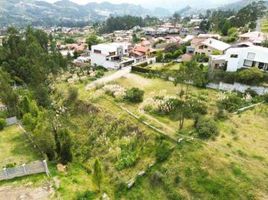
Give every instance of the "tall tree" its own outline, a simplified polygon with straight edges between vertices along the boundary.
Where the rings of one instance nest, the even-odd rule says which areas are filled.
[[[100,41],[96,35],[95,34],[91,34],[86,40],[87,45],[88,43],[88,47],[91,51],[91,46],[95,45],[100,43]]]
[[[103,174],[101,164],[99,160],[97,159],[96,158],[94,165],[93,170],[94,168],[93,175],[93,181],[97,186],[99,190],[101,189],[101,185],[103,180]]]

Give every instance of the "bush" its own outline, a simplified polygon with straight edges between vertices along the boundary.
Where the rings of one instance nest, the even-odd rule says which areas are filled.
[[[257,92],[253,90],[250,88],[249,88],[244,92],[250,95],[251,97],[255,97],[258,96]]]
[[[263,72],[258,69],[259,68],[253,67],[251,68],[239,71],[238,74],[237,78],[240,83],[242,83],[252,85],[260,84],[263,80],[264,76]]]
[[[161,142],[158,146],[156,150],[156,159],[158,162],[162,162],[168,159],[168,158],[171,153],[171,149],[169,143],[165,141],[161,140]]]
[[[161,172],[157,171],[151,174],[149,180],[150,178],[150,182],[152,186],[156,187],[157,186],[161,186],[159,185],[163,184],[163,174]]]
[[[268,93],[264,95],[263,94],[263,98],[266,103],[268,103]]]
[[[124,98],[126,100],[133,103],[139,103],[143,101],[144,91],[139,89],[140,88],[132,88],[128,90],[127,89],[126,94]]]
[[[248,105],[248,102],[244,101],[246,100],[240,97],[235,93],[230,93],[232,94],[229,94],[224,98],[218,101],[217,104],[219,109],[227,110],[229,112],[234,112],[238,110],[240,108]]]
[[[79,94],[78,93],[78,89],[73,87],[71,87],[68,89],[68,93],[67,100],[68,104],[70,104],[75,103],[77,99]]]
[[[1,118],[0,119],[0,130],[3,130],[5,128],[6,124],[6,123],[5,119]]]
[[[205,63],[203,62],[208,62],[209,61],[209,57],[203,54],[198,54],[194,56],[194,60],[198,62]]]
[[[200,118],[198,122],[197,121],[196,130],[199,138],[203,139],[207,139],[216,137],[219,133],[219,131],[217,125],[214,120],[207,118]]]
[[[227,111],[223,109],[219,109],[215,115],[215,118],[219,120],[223,120],[228,119],[228,115]]]
[[[123,149],[116,164],[116,169],[119,170],[123,170],[123,169],[131,167],[135,165],[137,161],[138,157],[138,156],[135,150]]]
[[[94,200],[96,197],[95,193],[91,191],[87,190],[89,191],[81,192],[83,193],[78,193],[77,198],[76,196],[76,200]]]

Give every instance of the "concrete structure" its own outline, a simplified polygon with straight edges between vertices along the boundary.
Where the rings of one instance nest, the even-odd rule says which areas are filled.
[[[108,69],[118,69],[123,67],[128,66],[135,62],[135,60],[128,57],[131,49],[131,47],[130,43],[109,43],[105,44],[93,45],[91,48],[91,52],[90,56],[91,60],[91,65],[94,66],[102,66]]]
[[[224,55],[215,56],[211,56],[210,61],[210,63],[212,68],[219,68],[223,69],[227,71],[236,71],[239,69],[244,68],[257,67],[265,71],[268,71],[268,48],[261,47],[257,46],[250,46],[252,47],[232,48],[228,49]]]

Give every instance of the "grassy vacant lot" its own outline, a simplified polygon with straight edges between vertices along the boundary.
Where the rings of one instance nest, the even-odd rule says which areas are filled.
[[[0,131],[0,150],[1,148],[0,155],[0,169],[8,164],[12,164],[15,163],[18,165],[25,163],[27,163],[39,159],[38,155],[33,152],[33,149],[26,137],[22,132],[22,130],[17,126],[11,126],[6,128],[2,131]]]
[[[24,135],[22,131],[18,126],[14,125],[6,128],[2,131],[0,131],[0,170],[8,164],[14,164],[19,165],[42,159],[35,149],[32,146],[25,135]],[[27,187],[27,192],[33,191],[34,193],[36,187],[42,187],[46,184],[47,176],[43,174],[34,175],[25,177],[17,178],[11,180],[5,181],[0,181],[0,190],[9,192],[10,189],[12,193],[12,189],[5,188],[10,186],[14,187],[18,189],[18,191],[14,191],[13,195],[18,197],[21,195],[25,194],[23,188],[23,187]]]
[[[121,188],[120,192],[114,182],[118,181],[118,176],[124,183],[155,160],[155,138],[158,134],[142,124],[117,106],[122,106],[161,130],[171,137],[180,138],[177,133],[178,127],[178,122],[164,116],[158,116],[143,112],[140,108],[141,104],[131,104],[117,101],[111,97],[104,94],[103,90],[85,91],[83,83],[74,85],[79,89],[80,99],[92,103],[102,109],[102,111],[110,114],[120,119],[126,119],[140,127],[145,133],[147,140],[141,145],[145,148],[139,156],[137,164],[129,168],[119,171],[115,168],[117,153],[117,149],[124,140],[117,140],[108,145],[109,151],[102,146],[98,148],[103,150],[98,154],[104,165],[105,179],[103,189],[112,199],[207,199],[268,199],[268,153],[267,149],[268,139],[268,126],[267,122],[268,114],[268,106],[264,105],[237,115],[230,115],[228,120],[216,122],[220,129],[220,134],[215,140],[207,141],[201,141],[197,139],[190,141],[184,140],[180,143],[170,142],[174,149],[169,159],[162,163],[158,163],[147,172],[145,176],[138,178],[133,188],[129,189]],[[57,194],[64,199],[75,198],[78,193],[88,190],[97,191],[92,182],[92,176],[90,171],[85,170],[83,162],[77,162],[81,164],[71,165],[67,175],[54,174],[63,182]],[[120,79],[115,82],[126,88],[137,87],[145,91],[144,99],[158,95],[176,95],[184,85],[175,86],[170,82],[159,79],[149,79],[136,74],[131,74],[126,77]],[[191,87],[192,93],[204,94],[208,95],[208,115],[213,116],[216,108],[216,101],[221,92]],[[87,129],[87,115],[73,118],[73,123],[80,127],[77,132],[81,141],[87,138],[84,132],[91,129]],[[191,130],[192,120],[187,120],[185,130]],[[69,87],[64,84],[57,86],[63,91]],[[87,161],[88,166],[92,166],[93,157]]]
[[[64,123],[71,131],[74,139],[74,161],[67,166],[66,172],[59,172],[56,168],[55,163],[50,163],[51,180],[55,183],[55,194],[52,199],[77,199],[79,194],[89,193],[92,199],[99,198],[105,191],[111,199],[151,199],[155,200],[184,199],[268,199],[268,193],[268,126],[267,122],[268,114],[268,105],[262,105],[256,108],[237,115],[230,115],[227,120],[217,122],[220,129],[220,134],[215,140],[203,141],[197,139],[191,140],[184,139],[181,143],[170,140],[166,140],[173,149],[168,159],[162,162],[158,162],[149,170],[148,166],[156,161],[156,152],[159,134],[149,128],[120,108],[122,106],[161,130],[173,138],[180,138],[181,136],[177,134],[178,122],[165,116],[158,116],[143,112],[140,108],[141,104],[133,104],[117,101],[104,93],[101,89],[94,91],[85,91],[85,83],[78,83],[71,86],[78,87],[80,104],[69,108],[69,116]],[[34,152],[18,128],[14,126],[6,129],[0,133],[0,156],[1,162],[6,156],[13,158],[11,162],[21,163],[39,159]],[[144,99],[159,95],[176,95],[184,85],[175,86],[170,82],[159,79],[149,79],[136,74],[131,74],[126,77],[120,79],[115,82],[126,88],[137,87],[145,91]],[[204,94],[208,95],[208,115],[213,116],[216,108],[215,104],[220,92],[212,90],[191,87],[191,92]],[[93,163],[96,158],[100,159],[103,167],[104,178],[101,189],[103,193],[98,193],[92,177]],[[127,154],[129,156],[134,150],[137,154],[136,161],[128,167],[117,169],[122,150],[126,146],[130,147],[135,144]],[[3,184],[34,184],[34,186],[43,184],[45,175],[21,178]],[[126,189],[126,184],[139,173],[147,169],[145,176],[139,177],[131,189]],[[64,97],[70,85],[63,83],[56,85]],[[187,120],[185,129],[187,134],[192,129],[192,120]],[[86,107],[87,102],[99,108],[100,112],[93,112],[91,107]]]
[[[145,67],[147,68],[155,70],[177,70],[179,69],[181,65],[180,63],[172,65],[168,64],[160,63],[156,63],[148,66]]]

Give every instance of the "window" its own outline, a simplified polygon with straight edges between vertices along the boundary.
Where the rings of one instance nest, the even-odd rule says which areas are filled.
[[[247,60],[244,61],[244,66],[248,67],[252,67],[253,65],[253,61]]]
[[[230,58],[238,58],[238,55],[236,54],[232,54],[231,53]]]
[[[94,53],[99,54],[101,54],[101,51],[100,50],[96,50],[95,48]]]
[[[249,52],[247,56],[247,59],[254,60],[255,59],[255,55],[257,54],[250,52]]]
[[[109,52],[109,55],[112,56],[116,55],[116,52]]]

